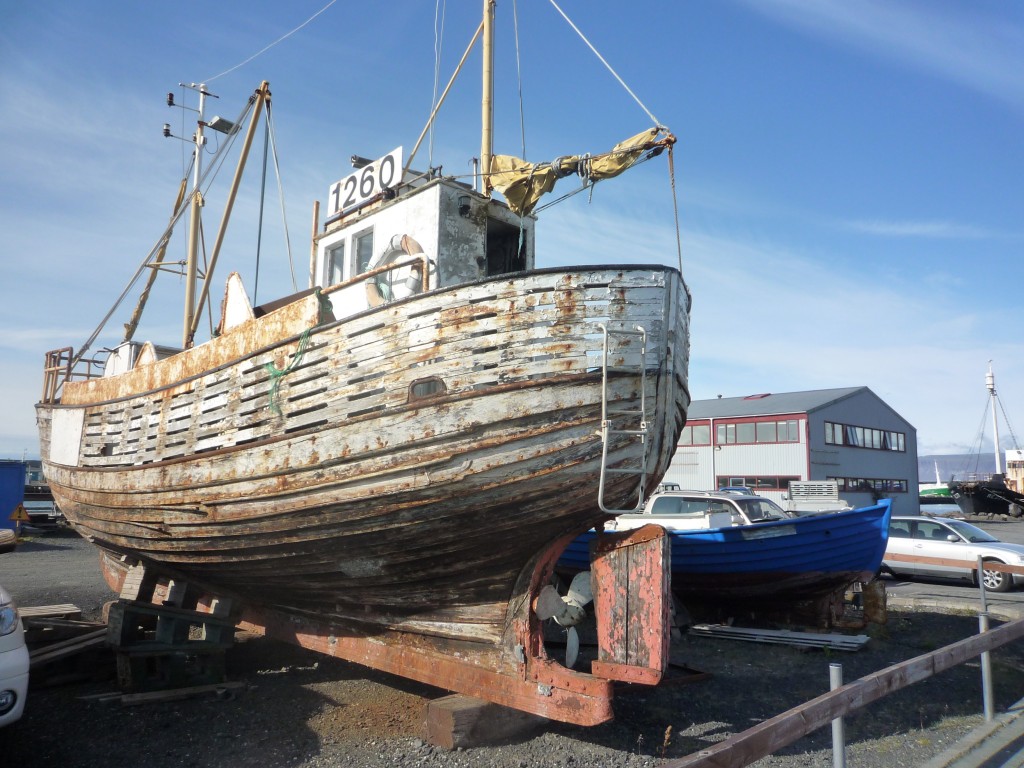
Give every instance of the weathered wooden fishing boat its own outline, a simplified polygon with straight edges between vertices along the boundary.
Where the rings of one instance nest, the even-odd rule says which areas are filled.
[[[666,547],[657,530],[615,538],[595,550],[592,579],[600,622],[624,608],[616,584],[631,588],[630,622],[609,635],[589,675],[548,659],[535,606],[566,543],[612,513],[637,508],[668,467],[690,401],[687,386],[689,296],[678,269],[662,265],[535,267],[533,204],[558,176],[577,171],[591,184],[672,147],[673,136],[656,127],[604,154],[535,165],[482,151],[481,189],[451,178],[415,173],[400,148],[332,185],[324,223],[316,228],[309,290],[273,304],[252,308],[237,273],[229,276],[216,335],[202,344],[194,340],[227,220],[226,213],[201,287],[196,277],[201,157],[205,87],[200,86],[194,188],[177,205],[172,225],[191,215],[184,332],[178,349],[125,339],[102,363],[71,347],[47,353],[44,393],[37,410],[45,475],[67,520],[100,548],[109,583],[119,591],[132,567],[203,594],[196,606],[230,600],[248,627],[369,666],[560,720],[591,724],[610,719],[612,680],[656,681],[664,669],[668,632]],[[270,89],[264,82],[251,101],[233,194]],[[646,581],[614,554],[630,548],[646,552]],[[146,259],[161,264],[169,230]]]

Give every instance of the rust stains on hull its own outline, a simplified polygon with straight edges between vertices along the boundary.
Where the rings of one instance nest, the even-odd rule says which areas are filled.
[[[424,643],[442,656],[453,648],[485,669],[508,655],[509,609],[523,603],[538,553],[585,530],[603,519],[596,496],[602,469],[647,465],[651,485],[666,471],[690,400],[685,386],[688,357],[687,298],[679,274],[666,267],[535,272],[426,293],[337,321],[325,317],[315,294],[230,330],[208,343],[107,379],[65,383],[62,401],[37,407],[45,472],[67,518],[103,549],[242,601],[255,614],[290,617],[346,636],[379,638],[397,656]],[[609,406],[634,412],[643,393],[650,430],[644,442],[613,433],[604,458],[601,438],[603,352],[600,326],[626,331],[640,325],[646,330],[646,349],[628,332],[612,337],[607,360]],[[626,505],[638,491],[638,476],[612,474],[606,484],[606,502]]]

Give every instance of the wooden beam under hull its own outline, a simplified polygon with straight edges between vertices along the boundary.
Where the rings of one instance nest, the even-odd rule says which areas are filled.
[[[348,661],[555,720],[582,725],[597,725],[613,718],[612,700],[615,680],[657,685],[668,663],[669,548],[664,530],[652,525],[637,530],[598,538],[594,574],[599,580],[595,610],[600,633],[599,661],[594,662],[595,675],[574,671],[546,657],[542,625],[533,611],[533,600],[550,577],[554,564],[571,537],[563,537],[537,556],[520,577],[515,595],[506,605],[506,633],[499,643],[454,642],[401,632],[361,636],[323,622],[253,605],[243,607],[240,628]],[[120,593],[131,562],[104,552],[101,560],[107,582]],[[618,626],[619,618],[630,613],[629,627]]]

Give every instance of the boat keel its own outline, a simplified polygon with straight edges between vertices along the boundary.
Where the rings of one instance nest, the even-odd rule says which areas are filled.
[[[329,622],[255,606],[242,606],[238,628],[426,684],[557,721],[590,726],[612,720],[614,682],[658,684],[667,666],[669,641],[670,571],[669,540],[660,526],[648,526],[624,533],[598,535],[591,550],[591,577],[598,634],[598,654],[590,673],[573,670],[548,657],[544,645],[543,623],[533,610],[534,600],[550,579],[557,559],[572,536],[556,541],[524,569],[507,611],[505,639],[499,644],[474,643],[396,631],[379,631],[362,635],[340,630]],[[130,563],[105,552],[102,559],[107,582],[120,593]],[[201,602],[210,603],[215,597],[207,594]]]

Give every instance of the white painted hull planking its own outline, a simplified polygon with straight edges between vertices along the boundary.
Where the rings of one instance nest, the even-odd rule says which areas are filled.
[[[44,469],[62,510],[78,530],[109,552],[126,555],[252,605],[369,631],[384,629],[495,644],[505,630],[509,598],[526,564],[558,537],[585,530],[604,517],[596,502],[601,463],[601,324],[615,328],[645,327],[648,488],[656,484],[668,466],[687,409],[688,299],[678,272],[666,267],[605,267],[523,273],[415,296],[333,322],[314,294],[180,354],[112,377],[65,384],[61,403],[39,404]],[[610,475],[605,497],[621,507],[635,503],[637,477]],[[639,376],[609,376],[611,405],[636,405]],[[637,343],[621,339],[610,348],[609,369],[639,364]],[[637,460],[639,442],[621,437],[609,449],[608,465],[628,466]],[[441,390],[411,398],[414,384],[441,381]],[[272,378],[266,366],[290,371]]]

